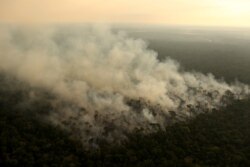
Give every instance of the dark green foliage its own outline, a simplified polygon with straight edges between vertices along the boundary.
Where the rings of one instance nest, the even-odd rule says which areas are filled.
[[[24,167],[33,166],[66,166],[64,167],[73,166],[80,166],[80,164],[84,164],[84,155],[80,143],[74,142],[69,140],[65,133],[48,124],[42,123],[30,117],[26,114],[20,113],[11,114],[1,111],[0,128],[0,153],[1,159],[0,166],[26,166]],[[9,110],[9,112],[17,112],[13,111]]]
[[[45,121],[42,116],[49,110],[49,103],[43,100],[37,101],[40,99],[34,100],[32,105],[24,101],[29,101],[28,95],[27,86],[13,78],[9,78],[4,75],[0,77],[0,166],[7,167],[11,166],[24,167],[38,166],[45,167],[59,167],[57,166],[74,167],[85,165],[85,155],[80,142],[70,140],[67,133],[52,125],[46,122]],[[49,95],[44,94],[48,99]]]
[[[12,167],[16,166],[20,167],[39,166],[44,167],[63,166],[67,167],[88,166],[116,167],[123,166],[145,167],[160,166],[173,167],[177,166],[196,167],[234,166],[236,167],[241,166],[245,167],[250,165],[250,100],[236,101],[226,108],[211,113],[201,114],[189,121],[177,123],[166,128],[166,130],[146,135],[136,131],[128,136],[127,140],[118,145],[102,141],[99,148],[90,148],[83,147],[79,140],[73,139],[64,131],[46,122],[43,117],[50,109],[49,103],[43,98],[34,102],[35,106],[30,104],[24,103],[26,98],[28,97],[27,88],[18,82],[6,84],[1,76],[0,84],[0,167]],[[53,98],[49,95],[45,93],[42,95],[48,99]]]
[[[166,128],[166,131],[161,131],[152,134],[146,135],[138,133],[134,133],[129,136],[128,141],[119,146],[111,146],[109,145],[96,152],[92,152],[89,156],[96,159],[91,161],[91,165],[93,162],[98,167],[100,163],[104,166],[172,166],[222,166],[250,166],[250,132],[249,128],[250,124],[250,100],[246,100],[244,101],[238,101],[224,109],[220,111],[214,111],[213,113],[201,114],[194,119],[186,122],[180,122]]]

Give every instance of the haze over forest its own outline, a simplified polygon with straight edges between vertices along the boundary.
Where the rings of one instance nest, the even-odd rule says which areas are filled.
[[[3,0],[0,5],[0,166],[45,166],[49,164],[53,166],[250,166],[250,151],[249,146],[250,132],[246,130],[249,125],[250,61],[250,31],[249,27],[250,11],[250,3],[244,0],[212,1],[205,0],[199,1],[194,0],[187,2],[183,0],[174,1],[150,0],[127,1],[121,0],[104,2],[97,0],[84,2],[75,0],[49,1],[21,0],[7,1]]]

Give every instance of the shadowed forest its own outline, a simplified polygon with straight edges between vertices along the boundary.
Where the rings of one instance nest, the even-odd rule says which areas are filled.
[[[22,100],[27,94],[25,84],[20,90],[20,83],[18,88],[11,91],[6,91],[7,83],[3,80],[4,76],[1,76],[0,103],[0,165],[5,167],[12,166],[63,166],[67,167],[90,166],[152,166],[196,166],[250,166],[250,132],[249,128],[250,124],[250,100],[248,99],[233,102],[225,108],[208,113],[200,114],[196,117],[185,121],[178,122],[168,127],[164,131],[160,130],[150,134],[146,135],[138,131],[128,134],[128,139],[118,144],[111,144],[104,141],[99,141],[99,147],[90,149],[85,147],[81,142],[71,137],[70,134],[50,124],[41,118],[50,107],[48,102],[42,100],[34,101],[30,108],[26,109],[20,107]],[[49,93],[43,92],[44,97],[50,97]],[[12,86],[18,83],[11,83]]]
[[[107,44],[103,41],[98,41],[99,36],[102,40],[103,31],[96,38],[86,33],[93,43],[83,48],[72,42],[75,37],[77,42],[83,42],[77,38],[79,34],[60,31],[54,36],[52,43],[35,38],[26,37],[25,33],[15,32],[10,43],[11,47],[16,49],[18,53],[40,53],[40,49],[47,49],[45,53],[67,56],[80,50],[90,56],[86,58],[76,55],[74,61],[67,59],[66,63],[61,58],[45,56],[40,60],[46,65],[38,69],[45,72],[33,78],[33,67],[25,68],[30,63],[35,63],[31,56],[16,57],[18,61],[14,63],[6,58],[4,54],[0,54],[0,58],[5,61],[0,64],[3,69],[0,74],[0,167],[29,167],[33,166],[42,167],[76,167],[81,166],[102,167],[130,167],[169,167],[226,167],[250,166],[250,95],[244,92],[250,81],[249,75],[250,53],[248,45],[250,38],[240,31],[199,30],[191,28],[159,30],[152,29],[142,30],[125,28],[129,35],[147,41],[143,42],[122,36],[110,35]],[[165,92],[156,92],[162,87],[160,83],[167,81],[170,85]],[[46,82],[43,76],[57,76],[62,75],[51,82]],[[166,56],[180,62],[180,66],[169,60],[164,63]],[[82,97],[78,90],[85,91],[87,98],[79,102]],[[137,60],[129,62],[124,56],[132,57]],[[194,71],[214,74],[215,78],[210,75],[199,74]],[[130,69],[128,79],[123,77]],[[128,86],[122,84],[130,78]],[[170,99],[168,104],[159,102],[166,100]],[[147,49],[146,42],[150,49],[154,49],[157,53]],[[173,74],[177,78],[164,77]],[[58,87],[58,81],[66,87]],[[228,83],[234,83],[231,85],[225,84],[221,77]],[[6,52],[12,56],[17,56],[12,52]],[[80,64],[79,58],[87,64]],[[12,68],[17,64],[20,69]],[[100,61],[100,54],[105,61]],[[84,67],[85,72],[77,67]],[[92,69],[92,76],[87,78]],[[193,84],[199,83],[197,89]],[[82,77],[81,72],[88,74]],[[96,40],[102,44],[100,48]],[[122,60],[126,62],[117,65]],[[113,44],[115,47],[108,50]],[[115,64],[110,60],[116,60]]]

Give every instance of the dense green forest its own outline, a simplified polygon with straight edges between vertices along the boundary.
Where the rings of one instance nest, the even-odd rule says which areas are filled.
[[[179,122],[167,127],[166,130],[160,130],[154,133],[146,135],[136,131],[128,135],[128,139],[119,144],[106,143],[105,141],[100,141],[98,147],[88,147],[84,146],[78,141],[61,129],[46,122],[46,120],[42,119],[49,107],[45,100],[39,100],[32,102],[29,108],[21,106],[27,96],[27,87],[20,82],[15,81],[14,84],[8,77],[0,75],[0,88],[0,166],[6,167],[17,166],[27,167],[32,166],[42,167],[49,166],[63,166],[67,167],[88,166],[101,166],[105,167],[109,166],[136,166],[140,167],[147,166],[167,166],[171,167],[178,166],[196,167],[233,166],[250,166],[250,99],[235,101],[227,107],[208,113],[201,114],[197,117],[184,122]],[[44,92],[45,99],[51,97]]]

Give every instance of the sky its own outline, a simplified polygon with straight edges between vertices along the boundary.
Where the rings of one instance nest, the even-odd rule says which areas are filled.
[[[218,26],[225,26],[250,27],[250,0],[0,0],[0,22],[23,23],[69,23],[76,22],[125,23],[153,24],[176,25],[195,25]]]

